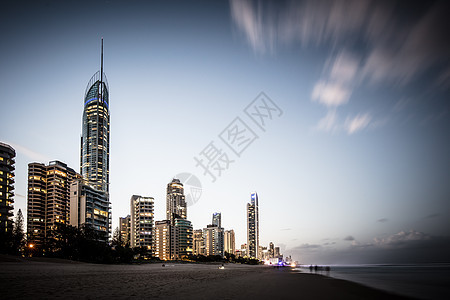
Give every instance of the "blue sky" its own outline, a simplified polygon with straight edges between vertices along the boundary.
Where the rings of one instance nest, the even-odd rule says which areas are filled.
[[[156,220],[165,219],[165,186],[176,174],[187,172],[196,175],[202,183],[202,195],[198,202],[188,208],[188,217],[197,229],[210,224],[213,211],[222,212],[222,226],[236,231],[236,246],[246,242],[245,208],[252,191],[258,191],[260,204],[260,239],[264,246],[271,241],[303,263],[350,263],[449,260],[444,250],[436,254],[433,249],[449,249],[450,223],[450,147],[449,130],[450,46],[448,40],[448,5],[443,2],[419,2],[409,3],[358,1],[321,2],[315,1],[258,2],[244,1],[190,2],[96,1],[89,4],[48,1],[44,3],[9,1],[0,9],[0,87],[1,115],[0,140],[12,145],[17,150],[15,210],[26,211],[27,163],[60,160],[78,171],[83,97],[88,80],[100,67],[100,38],[104,38],[104,64],[110,88],[111,127],[110,186],[114,227],[118,226],[118,217],[128,215],[131,194],[155,197]],[[238,157],[220,140],[219,135],[238,116],[259,137]],[[196,164],[195,160],[211,141],[234,161],[213,183]],[[263,132],[243,111],[263,91],[283,111],[280,116],[274,115]]]

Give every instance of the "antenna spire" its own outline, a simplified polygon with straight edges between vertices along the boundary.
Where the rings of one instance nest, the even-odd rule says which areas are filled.
[[[101,71],[100,69],[101,73],[100,88],[100,97],[103,102],[103,36],[101,39]]]

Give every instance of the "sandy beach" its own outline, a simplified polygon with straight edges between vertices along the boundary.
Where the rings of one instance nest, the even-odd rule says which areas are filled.
[[[295,272],[289,268],[276,268],[265,266],[254,266],[231,264],[225,264],[224,269],[219,269],[220,265],[206,264],[182,264],[166,263],[164,268],[161,264],[122,265],[99,265],[51,259],[35,259],[29,260],[10,258],[3,258],[0,262],[0,294],[2,299],[42,299],[69,298],[96,299],[117,298],[202,299],[301,299],[401,299],[403,298],[350,282],[313,274]]]

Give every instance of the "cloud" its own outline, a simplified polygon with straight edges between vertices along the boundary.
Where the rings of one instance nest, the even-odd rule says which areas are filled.
[[[348,102],[351,94],[351,91],[343,85],[338,83],[333,82],[319,81],[314,87],[312,94],[312,100],[323,104],[328,107],[333,107],[342,105]]]
[[[348,134],[350,135],[362,130],[368,126],[371,120],[371,116],[367,113],[362,115],[357,115],[356,117],[352,118],[347,118],[345,122],[345,127]]]
[[[336,110],[328,110],[327,114],[321,119],[319,121],[317,125],[317,129],[328,132],[335,131],[339,128],[338,124],[337,113],[336,115]]]
[[[355,90],[367,85],[383,85],[391,87],[401,88],[421,78],[421,84],[428,84],[432,88],[448,89],[450,85],[450,45],[447,36],[450,29],[449,4],[445,1],[437,1],[431,4],[423,2],[413,7],[407,3],[369,0],[365,1],[354,0],[326,1],[305,0],[301,1],[290,1],[279,3],[244,0],[230,0],[231,17],[239,31],[243,33],[255,53],[274,53],[278,47],[300,44],[303,48],[315,48],[330,49],[322,74],[313,87],[310,100],[325,106],[329,110],[349,103]],[[378,127],[386,123],[370,119],[366,114],[349,121],[348,126],[335,124],[337,113],[335,110],[319,121],[316,127],[327,132],[333,132],[340,128],[351,134],[364,129],[370,121]]]
[[[360,264],[401,263],[417,263],[448,262],[450,259],[450,237],[446,236],[433,236],[414,230],[402,231],[383,238],[374,238],[372,243],[359,243],[353,240],[350,246],[342,248],[327,246],[328,247],[312,244],[304,244],[286,250],[286,253],[291,255],[303,264]]]
[[[292,229],[290,228],[283,228],[285,229],[280,229],[280,231],[289,231]]]
[[[41,162],[46,162],[50,161],[50,158],[44,155],[33,151],[25,147],[18,144],[13,143],[9,142],[4,142],[10,145],[18,152],[34,161]]]
[[[382,223],[384,223],[388,221],[388,219],[386,218],[380,218],[382,219],[378,219],[377,222]]]
[[[431,239],[431,236],[419,231],[409,230],[411,231],[401,231],[386,238],[374,238],[375,245],[382,247],[403,247],[412,241],[426,241]]]
[[[349,236],[346,237],[342,240],[349,241],[353,241],[356,239],[354,237],[349,235]]]

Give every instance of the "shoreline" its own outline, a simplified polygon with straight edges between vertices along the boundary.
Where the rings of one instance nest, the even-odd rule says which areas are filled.
[[[176,263],[164,262],[165,268],[159,263],[121,265],[105,265],[75,262],[64,262],[46,258],[38,261],[8,261],[0,260],[0,293],[3,299],[20,299],[29,298],[48,299],[64,297],[69,298],[131,298],[156,297],[164,299],[210,299],[214,297],[222,299],[247,299],[251,297],[282,299],[312,298],[317,299],[409,299],[349,281],[313,274],[302,273],[290,268],[279,268],[261,265],[224,264],[224,269],[219,269],[220,264]]]

